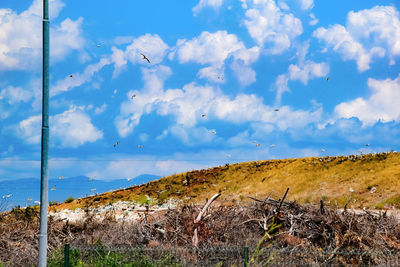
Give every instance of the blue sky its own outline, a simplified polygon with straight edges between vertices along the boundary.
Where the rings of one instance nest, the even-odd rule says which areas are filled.
[[[50,2],[51,40],[51,120],[50,178],[84,175],[101,179],[129,178],[146,173],[164,175],[236,162],[267,159],[352,154],[399,150],[400,144],[400,67],[400,6],[398,1],[360,0],[347,1],[279,0],[171,0],[71,1],[54,0]],[[0,4],[0,180],[40,176],[41,80],[41,32],[42,0],[2,0]],[[149,59],[150,63],[141,57],[141,52]]]

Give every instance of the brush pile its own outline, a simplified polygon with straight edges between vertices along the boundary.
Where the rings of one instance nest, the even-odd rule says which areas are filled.
[[[262,265],[273,260],[280,264],[285,260],[291,263],[299,263],[311,264],[315,263],[340,264],[369,264],[373,265],[388,264],[388,260],[393,260],[396,264],[400,263],[400,227],[396,218],[382,214],[373,214],[369,212],[356,213],[350,210],[340,210],[334,207],[328,207],[323,204],[317,205],[301,205],[294,202],[287,202],[270,198],[258,199],[250,197],[252,201],[246,204],[236,203],[230,206],[215,202],[210,205],[200,220],[196,220],[203,207],[195,205],[186,205],[170,210],[155,212],[144,212],[142,218],[133,223],[125,223],[117,222],[112,211],[107,214],[107,218],[101,222],[94,220],[94,215],[89,213],[80,221],[72,223],[65,221],[49,219],[49,256],[54,251],[62,249],[64,243],[70,243],[72,247],[99,245],[110,247],[121,245],[132,247],[142,246],[170,250],[182,247],[189,248],[242,247],[246,245],[250,246],[251,261],[254,266]],[[39,226],[38,213],[30,207],[26,209],[15,209],[10,212],[0,214],[0,263],[9,263],[14,266],[25,266],[36,264]],[[196,231],[197,239],[195,243],[193,238]]]

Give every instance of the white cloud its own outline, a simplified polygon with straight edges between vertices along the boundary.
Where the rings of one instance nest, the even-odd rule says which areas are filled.
[[[230,65],[231,68],[234,72],[239,81],[239,83],[243,86],[247,86],[255,82],[256,80],[256,73],[253,69],[246,65],[238,63],[239,62],[235,61]]]
[[[368,86],[373,90],[369,98],[364,98],[360,97],[348,102],[343,102],[335,107],[335,114],[337,118],[346,118],[357,117],[365,125],[372,125],[379,121],[386,122],[393,121],[400,122],[400,107],[398,104],[398,99],[400,99],[400,74],[395,80],[388,79],[384,80],[368,79]]]
[[[111,64],[111,61],[107,58],[103,58],[97,63],[91,64],[87,66],[82,74],[76,73],[71,74],[72,76],[73,77],[68,76],[63,79],[58,81],[55,86],[50,89],[51,97],[70,90],[73,88],[80,86],[85,83],[91,81],[95,73],[99,72],[104,66]]]
[[[38,66],[41,61],[42,43],[42,0],[35,0],[27,10],[19,14],[10,9],[0,9],[0,70],[30,70]],[[68,18],[59,25],[52,25],[51,32],[52,38],[50,44],[50,51],[52,60],[58,61],[64,59],[67,54],[74,50],[82,50],[84,43],[84,39],[81,34],[82,18],[78,18],[75,22]],[[64,5],[61,0],[54,0],[50,2],[50,13],[52,19],[56,18]]]
[[[288,86],[288,82],[289,80],[286,74],[282,74],[278,76],[275,82],[274,86],[276,90],[276,101],[277,105],[280,105],[282,97],[282,95],[286,92],[290,92],[290,90]]]
[[[102,106],[98,107],[96,107],[94,111],[96,115],[101,114],[107,109],[108,106],[105,102]]]
[[[215,82],[223,82],[219,77],[224,76],[224,62],[230,57],[235,61],[231,66],[234,71],[236,71],[236,76],[241,84],[247,86],[255,81],[255,72],[251,69],[249,65],[257,60],[261,51],[257,46],[247,49],[241,41],[240,42],[235,34],[229,34],[225,31],[218,31],[214,33],[202,32],[199,36],[194,38],[191,40],[178,40],[175,55],[178,59],[180,63],[194,62],[202,64],[210,64],[210,67],[202,68],[198,73],[199,77],[208,79]],[[237,72],[238,69],[246,71],[245,77],[241,77]]]
[[[311,13],[310,14],[309,16],[311,19],[309,23],[309,25],[314,26],[317,24],[318,24],[319,20],[316,18],[315,14]]]
[[[127,63],[128,61],[133,64],[139,64],[149,66],[155,65],[161,63],[164,59],[169,47],[157,34],[152,35],[150,34],[146,34],[134,39],[134,40],[128,45],[124,51],[114,47],[112,48],[113,52],[111,59],[114,64],[114,76],[116,76]],[[150,64],[145,60],[141,54],[143,54],[150,60]]]
[[[96,128],[91,122],[90,117],[84,112],[82,107],[77,107],[73,106],[69,109],[62,113],[50,117],[50,135],[51,133],[50,141],[59,144],[63,147],[77,147],[82,145],[87,142],[94,142],[103,138],[103,133]],[[20,122],[15,128],[19,137],[30,144],[36,144],[40,142],[41,136],[41,124],[42,122],[40,114],[36,116],[32,116]]]
[[[229,34],[225,31],[219,31],[212,33],[206,31],[199,34],[201,35],[190,40],[178,40],[177,45],[177,56],[180,63],[194,62],[202,64],[209,64],[218,66],[222,65],[227,58],[231,56],[235,59],[242,60],[247,64],[254,62],[259,57],[259,50],[256,46],[248,50],[241,41],[240,42],[235,34]]]
[[[146,69],[142,69],[145,86],[133,100],[129,98],[127,101],[122,103],[120,109],[120,114],[114,121],[120,136],[125,137],[129,135],[139,123],[142,115],[154,112],[162,116],[173,115],[176,119],[176,124],[169,127],[168,132],[180,138],[187,144],[192,143],[194,139],[201,139],[205,142],[210,142],[215,139],[208,128],[196,127],[197,123],[202,119],[202,114],[207,114],[208,120],[214,120],[216,119],[228,122],[238,124],[249,122],[259,122],[270,123],[282,130],[300,127],[310,122],[320,121],[322,109],[315,111],[294,111],[287,107],[282,109],[279,113],[275,112],[273,107],[267,106],[263,103],[263,99],[255,95],[239,94],[234,97],[226,95],[218,88],[208,85],[199,85],[192,83],[184,85],[182,89],[164,89],[164,82],[171,74],[169,67],[159,66],[152,70]],[[193,136],[204,136],[201,138],[193,138]]]
[[[210,7],[214,9],[217,9],[222,5],[223,1],[224,0],[200,0],[198,4],[194,7],[192,9],[193,13],[195,16],[203,9],[207,7]]]
[[[4,89],[0,91],[0,101],[3,100],[7,101],[9,104],[13,104],[21,102],[28,102],[33,96],[33,92],[28,90],[25,90],[20,87],[17,87],[9,86]]]
[[[311,10],[314,6],[314,0],[299,0],[300,6],[302,10]]]
[[[266,46],[267,52],[274,54],[280,54],[290,47],[293,39],[302,34],[303,30],[302,25],[300,20],[290,13],[284,12],[277,6],[273,0],[253,0],[253,8],[247,10],[245,14],[246,16],[245,24],[251,37],[256,41],[259,46]]]
[[[352,11],[348,13],[346,27],[337,24],[329,26],[328,28],[320,27],[313,34],[313,36],[323,41],[336,52],[342,55],[344,60],[356,60],[359,72],[368,70],[374,58],[382,58],[387,54],[390,60],[389,65],[394,63],[394,57],[400,55],[400,26],[399,13],[394,6],[375,6],[375,7],[357,12]]]
[[[326,76],[329,72],[329,66],[328,64],[324,62],[320,63],[313,62],[313,61],[308,60],[302,64],[298,65],[291,64],[289,67],[288,73],[290,81],[291,80],[297,80],[301,81],[304,85],[307,85],[309,79],[317,78]]]
[[[279,75],[276,80],[274,86],[276,90],[276,103],[280,106],[282,94],[290,91],[288,86],[288,82],[297,80],[302,82],[305,85],[307,85],[310,79],[318,78],[326,76],[329,72],[329,64],[324,62],[320,63],[317,63],[310,60],[306,60],[306,56],[308,52],[309,47],[309,43],[306,43],[299,48],[297,53],[298,59],[298,64],[290,64],[288,70],[286,74]]]

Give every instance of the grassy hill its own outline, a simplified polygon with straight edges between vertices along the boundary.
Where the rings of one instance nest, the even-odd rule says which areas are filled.
[[[221,192],[220,200],[227,204],[239,201],[248,201],[247,195],[264,199],[268,195],[276,199],[282,196],[287,187],[291,187],[287,199],[291,201],[295,200],[301,203],[318,203],[321,199],[330,206],[336,204],[340,207],[350,200],[350,204],[356,208],[383,208],[385,204],[400,205],[400,153],[379,153],[375,154],[328,157],[314,157],[293,159],[271,160],[238,163],[173,175],[141,185],[102,194],[61,204],[56,208],[73,208],[77,207],[102,205],[118,201],[131,200],[141,203],[148,201],[147,196],[159,203],[163,203],[171,198],[181,200],[187,203],[202,203],[216,193]]]

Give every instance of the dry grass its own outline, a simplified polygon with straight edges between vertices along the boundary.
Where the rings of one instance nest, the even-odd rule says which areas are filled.
[[[220,200],[226,203],[232,203],[236,201],[245,201],[247,195],[253,196],[270,194],[277,199],[286,188],[290,187],[289,200],[295,200],[300,203],[318,203],[322,199],[328,204],[342,206],[350,199],[354,208],[383,208],[386,203],[400,206],[400,153],[380,153],[373,155],[328,157],[318,158],[313,157],[307,158],[246,162],[183,173],[170,176],[145,184],[77,200],[71,203],[65,203],[53,208],[74,208],[89,205],[97,206],[124,200],[134,200],[140,203],[146,195],[157,200],[161,203],[171,198],[181,200],[185,203],[196,203],[203,202],[209,195],[219,191],[223,194]],[[376,186],[376,191],[371,194],[370,189]],[[349,192],[350,187],[355,192]]]

